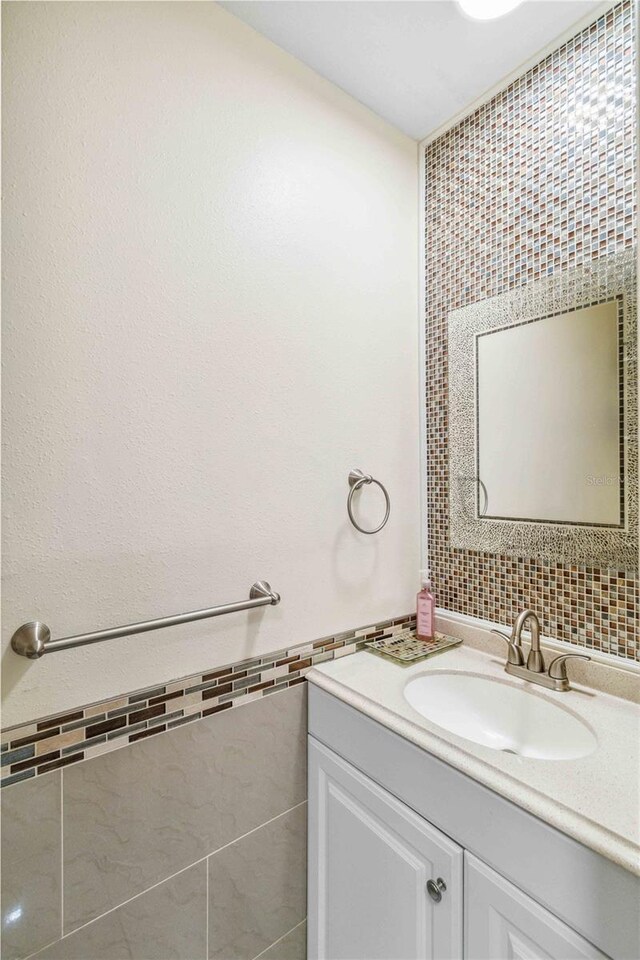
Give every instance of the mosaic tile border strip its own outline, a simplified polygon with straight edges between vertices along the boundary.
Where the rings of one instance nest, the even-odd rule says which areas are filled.
[[[166,683],[84,706],[2,731],[0,760],[2,771],[1,786],[13,784],[110,751],[144,738],[160,734],[176,727],[250,702],[261,697],[286,690],[305,681],[305,674],[315,665],[363,650],[366,641],[390,638],[408,629],[415,629],[415,614],[401,617],[279,650],[256,658],[240,661]]]
[[[449,312],[494,297],[534,281],[634,247],[637,239],[636,150],[636,69],[635,12],[632,2],[623,0],[425,148],[426,372],[427,519],[429,561],[439,607],[499,623],[510,623],[524,606],[532,606],[542,616],[544,634],[574,644],[640,662],[640,581],[637,574],[590,564],[569,564],[535,558],[451,547],[449,524],[449,388],[447,319]]]

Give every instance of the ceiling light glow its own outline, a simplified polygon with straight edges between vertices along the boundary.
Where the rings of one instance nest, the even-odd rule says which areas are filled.
[[[462,10],[469,18],[480,20],[488,20],[500,17],[511,11],[521,4],[524,0],[458,0],[459,5]]]

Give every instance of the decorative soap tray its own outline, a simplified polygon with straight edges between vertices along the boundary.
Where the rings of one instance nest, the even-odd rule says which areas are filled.
[[[372,652],[392,660],[397,663],[407,666],[448,648],[459,645],[462,641],[437,632],[432,641],[420,640],[412,630],[405,630],[398,634],[385,638],[376,639],[365,644],[366,648]]]

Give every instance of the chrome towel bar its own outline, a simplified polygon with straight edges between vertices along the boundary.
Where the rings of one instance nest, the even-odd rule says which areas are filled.
[[[248,600],[218,605],[210,608],[74,636],[52,640],[49,626],[39,621],[34,621],[23,624],[14,633],[11,640],[11,647],[16,654],[32,659],[38,659],[46,653],[55,652],[102,641],[163,628],[267,605],[277,605],[280,601],[280,595],[274,591],[266,581],[257,581],[251,586]]]

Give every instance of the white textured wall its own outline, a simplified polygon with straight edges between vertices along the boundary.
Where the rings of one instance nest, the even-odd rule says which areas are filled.
[[[5,725],[411,610],[418,565],[418,390],[416,145],[211,2],[5,3],[4,119],[4,551],[3,671]],[[59,636],[241,599],[255,578],[267,578],[283,595],[281,606],[46,656],[33,664],[8,650],[10,634],[24,620],[43,618]],[[346,519],[347,473],[357,465],[387,482],[393,501],[392,521],[378,537],[358,536]]]

